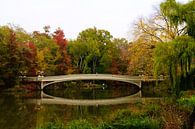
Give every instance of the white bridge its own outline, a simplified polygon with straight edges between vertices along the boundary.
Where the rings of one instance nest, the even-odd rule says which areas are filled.
[[[41,88],[42,90],[47,86],[55,83],[67,81],[82,80],[112,80],[125,82],[133,84],[137,86],[141,89],[143,81],[149,81],[164,80],[161,76],[161,78],[148,77],[140,76],[132,76],[122,75],[102,74],[73,74],[71,75],[62,75],[56,76],[36,77],[23,77],[22,80],[30,81],[41,82]],[[57,104],[76,105],[112,105],[119,104],[128,103],[132,101],[133,102],[134,100],[141,99],[141,90],[139,92],[133,95],[129,96],[122,97],[111,99],[95,100],[91,100],[69,99],[52,96],[45,94],[44,91],[41,91],[41,99],[37,101],[38,100],[32,100],[29,102],[36,103],[38,102],[38,105],[45,104]]]
[[[82,80],[109,80],[120,81],[130,83],[135,85],[139,87],[140,89],[142,86],[142,81],[148,81],[165,80],[161,78],[159,79],[149,78],[145,78],[141,76],[135,76],[121,75],[103,74],[71,74],[69,75],[63,75],[55,76],[37,77],[27,77],[23,78],[23,80],[34,81],[41,82],[41,89],[43,89],[47,86],[55,83],[67,81]]]

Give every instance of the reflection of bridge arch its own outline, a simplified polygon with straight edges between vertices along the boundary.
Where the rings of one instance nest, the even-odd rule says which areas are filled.
[[[52,84],[60,82],[68,81],[81,80],[107,80],[120,81],[130,83],[135,85],[139,87],[140,89],[141,87],[141,78],[137,76],[131,76],[119,75],[103,74],[74,74],[76,75],[71,75],[55,76],[41,77],[37,78],[39,79],[37,80],[42,82],[41,85],[41,89],[45,89],[43,88],[45,87]]]
[[[45,104],[51,104],[68,105],[78,105],[91,106],[108,105],[113,105],[129,103],[136,101],[140,99],[141,99],[141,89],[140,91],[133,95],[116,98],[110,99],[101,99],[93,100],[83,99],[85,100],[79,99],[69,99],[63,98],[52,96],[47,94],[42,91],[41,92],[42,96],[41,94],[41,99],[32,99],[28,101],[31,103],[37,103],[38,105]]]

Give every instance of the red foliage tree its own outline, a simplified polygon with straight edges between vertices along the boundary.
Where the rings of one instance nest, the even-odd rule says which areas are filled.
[[[71,62],[70,57],[67,52],[67,46],[68,42],[65,38],[65,36],[63,30],[62,30],[59,28],[54,32],[53,37],[59,47],[59,50],[61,57],[58,61],[59,62],[58,67],[58,72],[56,73],[61,74],[65,74],[69,73],[69,72],[71,68]]]
[[[65,36],[63,30],[62,30],[59,28],[55,31],[53,36],[57,44],[59,45],[60,49],[66,49],[68,41],[67,43],[67,40],[65,38]]]
[[[21,72],[22,76],[24,73],[24,75],[26,74],[32,76],[36,75],[36,53],[37,55],[36,51],[36,47],[33,42],[29,41],[28,42],[20,43],[19,44],[20,52],[20,56],[19,54],[20,58],[21,66],[23,66],[21,70],[22,74]]]
[[[28,74],[31,75],[36,75],[36,47],[33,42],[30,42],[30,41],[26,43],[27,48],[31,51],[28,51],[25,53],[28,65],[26,66],[29,66]]]

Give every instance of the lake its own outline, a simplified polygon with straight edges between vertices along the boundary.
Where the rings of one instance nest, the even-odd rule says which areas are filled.
[[[132,105],[133,102],[138,101],[142,98],[148,97],[153,97],[160,96],[155,94],[152,96],[152,93],[149,91],[147,95],[148,90],[144,91],[140,91],[138,87],[134,85],[128,83],[112,81],[76,81],[56,84],[46,87],[43,91],[45,92],[37,91],[31,91],[9,92],[4,91],[0,92],[0,129],[34,129],[48,122],[62,122],[65,124],[72,120],[83,118],[97,124],[99,122],[103,121],[110,114],[118,110],[127,108]],[[62,103],[52,103],[52,101],[44,101],[47,100],[51,100],[55,101],[56,98],[64,99],[66,100],[91,101],[95,100],[102,101],[107,100],[111,101],[120,98],[129,98],[128,102],[121,103],[107,104],[97,104],[85,105],[77,103],[70,104]],[[139,93],[137,97],[132,95]]]

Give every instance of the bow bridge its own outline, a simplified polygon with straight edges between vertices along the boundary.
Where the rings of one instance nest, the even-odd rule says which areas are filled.
[[[72,74],[68,75],[64,75],[54,76],[49,76],[43,77],[45,76],[39,77],[26,77],[22,79],[25,80],[32,81],[41,82],[41,89],[43,89],[47,86],[55,83],[67,81],[82,80],[109,80],[120,81],[130,83],[136,85],[140,88],[142,87],[142,81],[146,81],[144,80],[151,81],[155,81],[158,79],[151,78],[147,78],[147,79],[141,76],[135,76],[121,75],[103,74]],[[157,80],[161,80],[163,79],[159,79]]]

